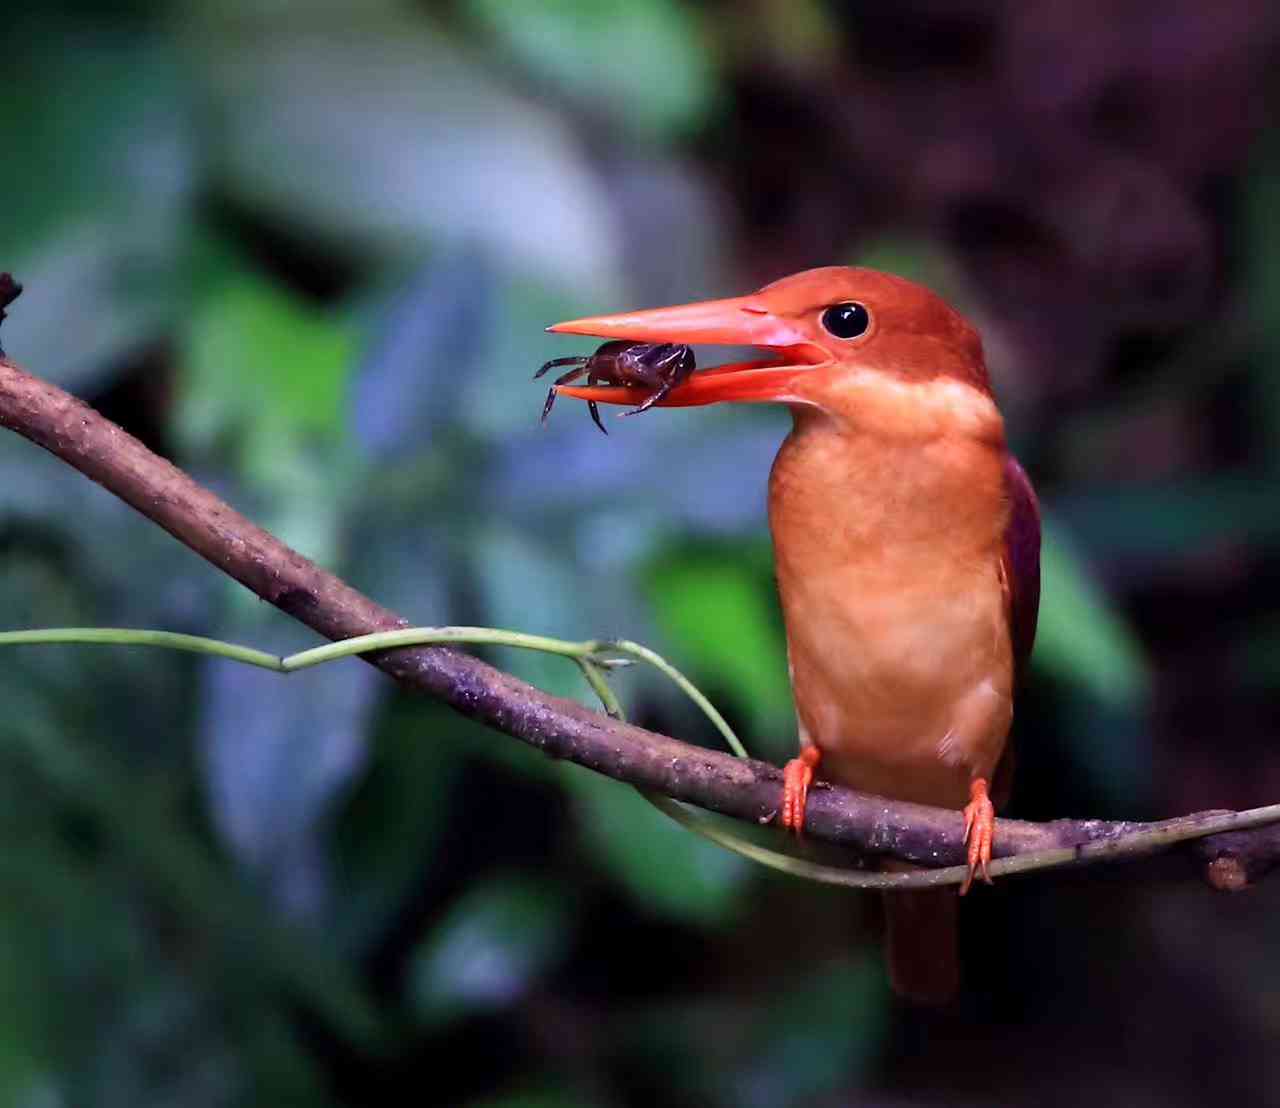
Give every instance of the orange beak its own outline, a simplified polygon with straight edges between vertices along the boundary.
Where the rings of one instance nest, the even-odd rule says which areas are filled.
[[[555,324],[548,331],[648,343],[755,345],[776,351],[772,358],[712,367],[695,372],[660,401],[658,406],[695,406],[727,401],[748,402],[786,402],[793,399],[792,382],[814,365],[828,360],[827,354],[811,344],[792,323],[775,315],[758,295],[694,303],[615,315],[591,317]],[[642,403],[652,392],[638,387],[588,386],[557,386],[558,394],[595,402],[633,405]]]

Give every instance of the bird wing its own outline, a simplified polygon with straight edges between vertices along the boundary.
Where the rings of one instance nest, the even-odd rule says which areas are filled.
[[[1037,497],[1026,473],[1018,461],[1010,453],[1005,463],[1005,483],[1012,510],[1006,530],[1001,565],[1014,654],[1015,683],[1023,678],[1036,634],[1040,596],[1041,519]]]

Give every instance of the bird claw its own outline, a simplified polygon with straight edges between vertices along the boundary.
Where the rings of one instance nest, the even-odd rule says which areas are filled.
[[[988,884],[993,883],[988,868],[991,859],[995,817],[994,807],[989,797],[987,781],[983,778],[976,778],[971,784],[971,798],[964,810],[965,821],[964,840],[968,847],[967,855],[968,871],[959,891],[962,896],[968,892],[976,874],[980,872],[982,880]]]
[[[803,829],[808,790],[814,778],[814,769],[820,760],[820,752],[816,746],[808,745],[803,748],[799,756],[788,761],[784,769],[784,783],[781,819],[783,827],[800,835]]]

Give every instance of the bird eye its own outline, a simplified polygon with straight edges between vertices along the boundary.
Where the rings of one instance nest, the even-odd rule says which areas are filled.
[[[870,317],[868,311],[862,304],[855,302],[846,302],[829,307],[822,314],[821,321],[824,328],[835,337],[843,339],[856,338],[867,330],[870,324]]]

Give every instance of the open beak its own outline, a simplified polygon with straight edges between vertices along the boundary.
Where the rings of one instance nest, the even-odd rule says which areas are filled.
[[[659,406],[693,406],[727,401],[748,402],[786,402],[793,399],[792,386],[797,377],[828,358],[788,321],[776,317],[758,295],[694,303],[614,315],[603,315],[554,324],[547,331],[650,343],[753,345],[772,349],[774,357],[707,368],[695,372],[658,402]],[[558,394],[595,402],[633,405],[641,403],[651,395],[650,389],[631,387],[558,385]]]

